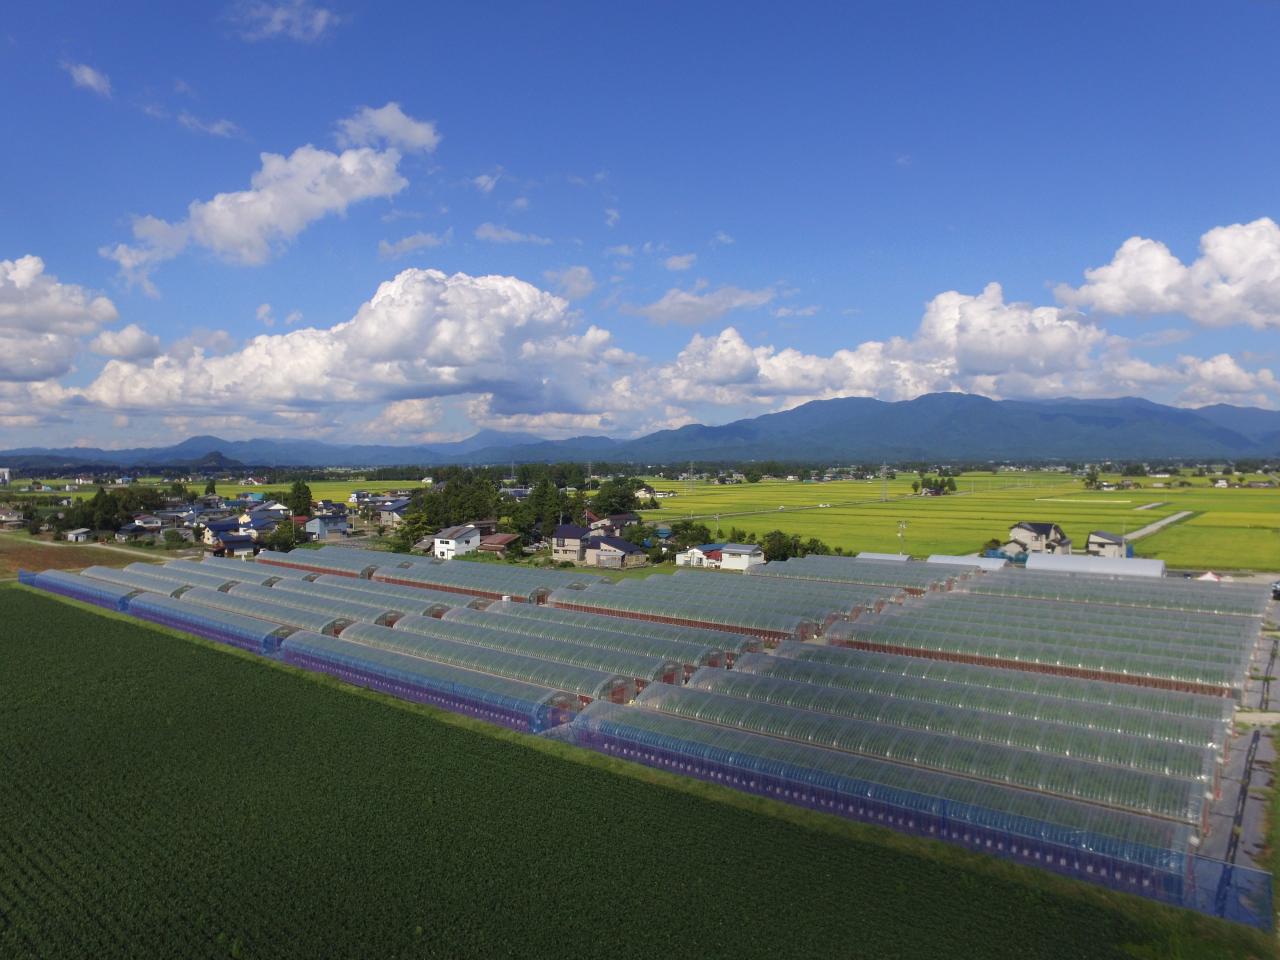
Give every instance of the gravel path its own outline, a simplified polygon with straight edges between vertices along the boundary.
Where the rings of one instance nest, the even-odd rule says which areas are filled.
[[[1126,535],[1126,539],[1131,541],[1143,538],[1156,532],[1168,525],[1191,515],[1193,511],[1181,511],[1147,525]]]

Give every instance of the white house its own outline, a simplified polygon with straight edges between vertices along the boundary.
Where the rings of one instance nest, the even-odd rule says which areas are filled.
[[[1051,522],[1031,522],[1023,521],[1011,526],[1009,533],[1009,541],[1001,548],[1006,555],[1023,554],[1047,553],[1070,555],[1072,542],[1059,525]]]
[[[91,539],[92,533],[90,529],[86,528],[78,528],[66,532],[65,537],[67,541],[77,543],[87,542]]]
[[[1090,556],[1124,558],[1128,556],[1128,543],[1125,537],[1099,530],[1089,532],[1086,543],[1086,553]]]
[[[481,535],[478,529],[471,525],[459,525],[443,529],[433,536],[433,556],[439,559],[450,559],[478,550]]]
[[[758,545],[746,544],[725,543],[721,544],[704,544],[676,554],[676,566],[701,567],[715,569],[745,571],[748,567],[765,563],[762,550]]]

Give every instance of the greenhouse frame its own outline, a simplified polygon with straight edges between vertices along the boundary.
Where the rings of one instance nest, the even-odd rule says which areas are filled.
[[[87,577],[54,569],[48,569],[40,572],[19,571],[19,582],[45,591],[118,612],[126,611],[128,598],[138,592],[137,588]]]
[[[682,665],[682,679],[686,679],[700,666],[722,666],[726,659],[725,651],[710,646],[603,630],[553,621],[519,618],[465,608],[455,608],[439,618],[446,622],[468,623],[482,628],[527,636],[560,640],[583,646],[630,654],[661,658]]]
[[[393,625],[404,613],[383,605],[351,600],[334,594],[300,594],[292,590],[258,586],[250,584],[239,584],[226,591],[230,596],[248,598],[299,609],[327,614],[340,619]]]
[[[235,583],[265,584],[273,578],[269,571],[247,571],[238,578],[233,578],[218,570],[201,569],[199,564],[188,564],[183,561],[172,561],[164,564],[156,564],[140,562],[132,563],[123,568],[127,572],[140,572],[159,577],[166,577],[191,586],[203,586],[212,589],[225,589]]]
[[[917,596],[933,591],[950,591],[956,583],[964,581],[979,573],[978,567],[942,569],[912,562],[859,557],[855,558],[831,556],[809,555],[804,557],[766,563],[747,568],[746,573],[753,577],[810,580],[839,583],[877,585],[897,588]]]
[[[632,679],[638,690],[651,683],[675,684],[683,681],[683,662],[664,656],[653,656],[585,645],[568,640],[505,631],[458,620],[408,616],[397,622],[395,629],[409,631],[435,638],[476,645],[538,659],[568,664],[607,673],[624,675]]]
[[[1265,584],[1210,583],[1192,580],[1116,577],[1043,571],[1042,572],[1009,569],[994,572],[966,583],[962,589],[975,594],[1059,600],[1075,602],[1109,604],[1233,616],[1258,617],[1264,614],[1269,598],[1269,590]]]
[[[1198,856],[1194,827],[1180,823],[848,754],[677,717],[641,707],[598,702],[589,706],[571,722],[545,734],[617,757],[813,809],[923,837],[937,839],[1097,884],[1267,929],[1271,927],[1271,877],[1268,873]]]
[[[189,588],[192,585],[170,577],[162,577],[139,571],[131,572],[116,568],[94,566],[83,569],[80,575],[87,578],[124,587],[130,587],[137,591],[147,591],[173,596]]]
[[[337,586],[379,598],[384,602],[394,602],[398,600],[412,600],[435,605],[442,610],[460,606],[482,606],[488,604],[488,600],[452,592],[421,587],[405,586],[370,580],[354,580],[339,575],[323,574],[315,577],[313,583],[323,586]]]
[[[569,721],[580,706],[578,698],[568,693],[324,635],[301,631],[291,634],[282,647],[282,659],[291,665],[330,676],[408,701],[427,704],[528,733],[538,733]]]
[[[964,716],[942,721],[939,731],[915,729],[739,698],[694,688],[655,684],[638,694],[635,705],[687,719],[823,748],[1014,787],[1144,815],[1191,824],[1207,834],[1210,805],[1206,798],[1213,776],[1212,754],[1201,751],[1178,757],[1174,745],[1111,738],[1108,743],[1088,742],[1090,734],[1066,730],[1030,730],[1014,747],[984,739],[968,739],[984,732],[980,724],[966,725]],[[1154,767],[1167,762],[1194,767],[1195,773],[1179,775],[1152,772]],[[1081,746],[1091,755],[1082,759],[1071,752],[1072,746]]]
[[[620,703],[628,702],[635,697],[635,682],[629,677],[553,661],[545,660],[471,644],[429,636],[409,630],[389,628],[365,623],[354,623],[344,631],[344,639],[512,679],[574,694],[584,704],[597,700],[610,700]]]
[[[330,583],[322,583],[301,579],[282,579],[271,585],[270,589],[284,595],[291,595],[300,598],[327,598],[376,607],[399,616],[414,614],[438,616],[450,607],[428,596],[420,596],[408,598],[375,590],[366,590]]]
[[[197,587],[182,593],[182,602],[216,609],[272,622],[276,624],[319,633],[338,634],[351,623],[349,619],[324,612],[309,610],[246,596],[238,596]]]
[[[221,609],[217,609],[152,593],[142,593],[128,600],[127,611],[131,616],[211,640],[270,657],[277,655],[282,637],[287,636],[293,628],[277,623]]]

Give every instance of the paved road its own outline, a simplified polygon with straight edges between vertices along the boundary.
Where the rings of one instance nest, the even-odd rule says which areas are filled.
[[[1181,511],[1143,527],[1126,535],[1126,539],[1131,541],[1143,538],[1156,532],[1168,525],[1192,515],[1192,511]]]

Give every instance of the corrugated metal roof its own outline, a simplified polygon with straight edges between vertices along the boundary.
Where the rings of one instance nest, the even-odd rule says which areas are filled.
[[[1165,561],[1153,559],[1098,557],[1094,556],[1033,553],[1027,556],[1027,570],[1040,571],[1147,577],[1163,577],[1165,573]]]

